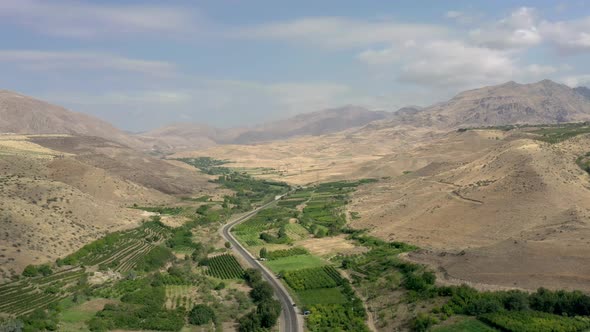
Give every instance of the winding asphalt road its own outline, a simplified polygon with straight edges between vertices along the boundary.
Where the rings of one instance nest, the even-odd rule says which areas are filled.
[[[274,274],[264,266],[249,252],[241,245],[231,233],[231,229],[238,224],[244,222],[254,216],[261,210],[266,208],[282,197],[282,196],[276,198],[272,201],[224,225],[219,231],[225,240],[230,242],[234,251],[241,256],[253,267],[261,271],[263,278],[271,285],[283,308],[281,315],[280,326],[280,331],[285,332],[303,332],[303,323],[296,309],[293,305],[295,303],[281,282],[277,280]]]

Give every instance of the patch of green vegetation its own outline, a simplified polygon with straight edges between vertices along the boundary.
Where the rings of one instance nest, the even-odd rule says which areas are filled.
[[[282,310],[280,302],[273,298],[273,288],[265,281],[263,281],[261,273],[259,270],[249,269],[244,272],[244,278],[248,284],[252,289],[250,292],[250,296],[257,306],[255,310],[244,316],[239,319],[239,331],[265,331],[275,326]]]
[[[95,312],[90,311],[86,310],[81,310],[78,308],[70,308],[63,311],[60,316],[60,321],[64,323],[82,323],[89,320],[94,316]]]
[[[285,227],[285,231],[288,237],[291,239],[295,240],[299,240],[307,237],[309,234],[308,230],[299,224],[297,223],[290,223],[283,226]]]
[[[468,318],[452,324],[432,328],[432,332],[498,332],[498,330],[491,327],[480,321],[475,318]]]
[[[346,306],[335,304],[317,304],[309,307],[310,314],[306,319],[307,327],[310,331],[352,331],[359,332],[370,331],[365,324],[365,317],[359,315],[351,308]]]
[[[264,258],[266,258],[269,260],[274,260],[286,257],[301,255],[308,255],[309,253],[305,248],[299,247],[293,247],[293,248],[277,250],[268,252]]]
[[[348,302],[348,300],[342,293],[340,288],[336,287],[337,288],[330,288],[316,289],[296,291],[296,295],[303,306],[308,307],[312,305],[333,304],[344,304]]]
[[[257,179],[245,174],[237,173],[233,172],[225,175],[221,175],[215,182],[228,189],[235,191],[235,195],[225,197],[224,204],[231,204],[234,211],[239,212],[247,211],[251,210],[254,204],[260,204],[273,200],[275,196],[285,193],[290,189],[289,185],[285,183],[266,180]]]
[[[294,212],[284,207],[272,207],[261,211],[255,216],[243,223],[234,227],[232,231],[241,242],[249,246],[263,245],[265,243],[274,243],[281,242],[285,243],[289,241],[287,233],[287,224],[289,223],[289,219],[294,216]],[[278,230],[277,236],[273,236],[268,232],[272,230]]]
[[[209,258],[205,262],[201,263],[208,266],[207,273],[212,276],[217,278],[224,279],[240,279],[243,277],[244,271],[241,266],[237,260],[233,255],[229,254],[224,254]]]
[[[552,332],[556,331],[571,332],[584,331],[590,328],[590,317],[574,317],[560,316],[546,313],[530,311],[513,311],[511,312],[499,312],[482,315],[479,319],[487,323],[504,331],[531,332]]]
[[[569,324],[559,320],[555,322],[551,315],[571,317],[582,316],[586,317],[583,321],[590,324],[590,297],[580,292],[552,291],[541,289],[531,294],[516,290],[510,291],[480,292],[467,286],[435,286],[435,275],[423,266],[402,261],[396,256],[402,252],[417,249],[401,242],[387,242],[363,235],[362,232],[353,232],[351,238],[370,249],[367,253],[341,259],[342,267],[354,271],[353,278],[356,286],[364,289],[370,297],[388,291],[404,290],[403,301],[410,303],[445,298],[444,304],[435,308],[429,313],[419,313],[410,324],[415,331],[424,331],[437,322],[454,315],[466,315],[474,317],[489,317],[485,322],[491,324],[493,319],[495,327],[508,331],[523,331],[515,321],[521,321],[536,328],[529,331],[549,331],[560,330],[561,326]],[[544,321],[549,328],[545,330],[537,321]]]
[[[296,291],[326,288],[332,288],[342,285],[343,279],[333,266],[329,265],[325,265],[325,266],[313,268],[308,268],[282,272],[282,277],[291,288]]]
[[[290,208],[294,208],[299,205],[305,202],[307,200],[305,199],[283,199],[285,200],[280,200],[277,204],[280,206],[284,206]]]
[[[537,135],[536,139],[547,142],[552,144],[561,142],[568,139],[579,135],[584,134],[590,133],[590,127],[588,123],[573,123],[569,124],[565,124],[556,126],[551,126],[530,132]]]
[[[287,257],[265,262],[265,263],[273,272],[278,273],[285,271],[288,271],[301,269],[319,267],[323,266],[327,264],[324,260],[315,256],[309,255],[300,255],[294,256]]]
[[[349,195],[359,185],[378,181],[373,179],[366,179],[357,181],[342,181],[322,183],[314,187],[300,217],[300,223],[317,237],[340,234],[346,223],[346,218],[343,207],[349,202]],[[306,196],[310,189],[305,189]],[[293,196],[298,194],[297,191]]]
[[[228,174],[232,172],[232,170],[226,167],[222,167],[220,166],[230,162],[226,160],[220,160],[209,157],[198,157],[196,158],[181,158],[176,160],[184,162],[200,170],[204,173],[211,175],[215,175]]]
[[[103,331],[115,329],[138,329],[168,331],[178,331],[184,326],[185,318],[185,309],[167,310],[163,307],[166,299],[164,287],[145,287],[134,292],[125,294],[121,298],[122,303],[118,304],[108,304],[90,320],[88,324],[91,331]]]

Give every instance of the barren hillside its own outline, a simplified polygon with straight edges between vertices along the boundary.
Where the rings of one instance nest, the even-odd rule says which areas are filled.
[[[553,145],[515,135],[508,135],[502,139],[492,139],[493,144],[476,149],[466,158],[441,158],[441,162],[433,163],[415,172],[366,186],[355,194],[350,210],[360,212],[361,219],[352,222],[354,227],[367,228],[377,236],[416,244],[426,249],[420,253],[411,255],[411,259],[436,266],[450,280],[516,287],[535,288],[540,286],[588,289],[590,228],[590,176],[575,164],[576,158],[590,150],[590,137],[584,136]],[[429,155],[435,151],[448,151],[438,141],[430,148],[415,151],[415,157]],[[465,142],[473,140],[467,133],[453,135],[464,136]],[[487,132],[492,138],[498,134]]]
[[[137,139],[130,136],[108,123],[86,114],[73,112],[61,107],[27,96],[13,92],[4,90],[0,90],[0,133],[33,134],[66,134],[92,136],[96,136],[119,142],[129,146],[138,147],[143,144]]]
[[[127,208],[134,204],[146,206],[171,203],[177,200],[168,194],[195,194],[212,193],[214,187],[201,175],[194,171],[143,155],[117,143],[106,141],[99,138],[56,135],[43,136],[1,135],[0,140],[0,220],[2,227],[0,246],[0,280],[21,272],[26,264],[38,264],[55,260],[110,232],[136,226],[145,216],[141,211]]]

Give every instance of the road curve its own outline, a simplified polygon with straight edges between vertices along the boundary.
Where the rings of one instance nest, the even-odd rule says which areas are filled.
[[[231,233],[231,229],[236,225],[246,221],[255,215],[261,210],[271,205],[275,202],[272,201],[224,225],[220,230],[221,235],[225,240],[230,242],[234,251],[241,256],[253,267],[261,271],[263,277],[272,287],[283,308],[281,316],[280,332],[303,332],[303,325],[298,314],[296,308],[292,305],[295,303],[281,282],[277,280],[274,274],[264,266],[241,245]],[[279,196],[275,201],[283,197]]]

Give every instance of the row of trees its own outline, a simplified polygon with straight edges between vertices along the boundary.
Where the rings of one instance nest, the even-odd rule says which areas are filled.
[[[281,312],[281,307],[280,302],[274,299],[272,287],[266,282],[262,280],[262,276],[259,270],[253,269],[247,269],[244,274],[244,278],[251,287],[250,296],[257,306],[255,310],[247,314],[239,319],[239,332],[254,332],[273,327],[276,323]]]

